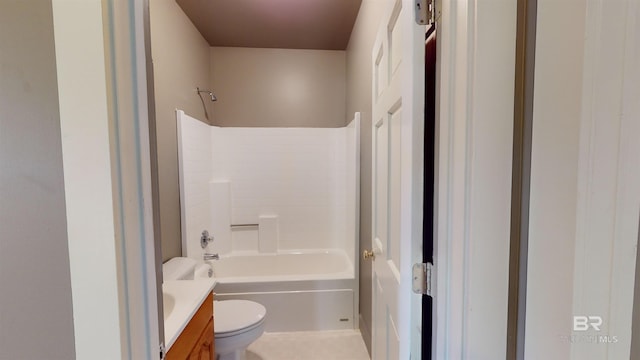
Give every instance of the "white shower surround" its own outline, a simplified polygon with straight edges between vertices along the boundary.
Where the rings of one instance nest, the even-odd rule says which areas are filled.
[[[360,114],[356,113],[353,121],[343,128],[222,128],[207,125],[177,110],[183,255],[200,261],[204,252],[219,252],[221,256],[218,270],[217,299],[245,299],[257,301],[265,305],[269,314],[267,328],[271,331],[326,330],[358,327],[358,263],[357,259],[359,211],[359,142]],[[200,245],[200,235],[203,229],[208,229],[216,239],[203,250]],[[252,275],[245,269],[234,274],[234,267],[250,264],[256,273]],[[260,224],[259,227],[242,227],[232,232],[231,224]],[[296,304],[295,308],[284,308],[281,304]],[[292,309],[299,315],[291,317]]]
[[[260,216],[277,216],[279,234],[275,250],[280,251],[319,249],[346,249],[353,244],[347,240],[346,227],[347,223],[346,204],[348,196],[346,182],[346,134],[344,128],[228,128],[212,127],[212,168],[214,181],[230,182],[231,202],[231,224],[258,224]],[[230,232],[232,247],[220,248],[220,252],[257,252],[260,239],[256,228],[236,228]],[[223,207],[213,204],[214,216],[227,210]],[[214,229],[218,234],[227,229]]]
[[[200,248],[199,240],[202,230],[207,229],[216,238],[205,251],[228,255],[266,252],[259,242],[277,242],[267,248],[276,253],[311,250],[340,249],[355,263],[357,240],[359,161],[357,119],[345,128],[222,128],[208,125],[177,110],[178,130],[183,255],[201,260],[204,250]],[[277,239],[260,238],[257,227],[230,228],[232,224],[259,224],[262,217],[277,217]]]

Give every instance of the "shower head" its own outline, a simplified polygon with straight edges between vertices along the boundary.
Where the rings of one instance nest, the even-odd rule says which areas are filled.
[[[210,91],[206,90],[201,90],[198,88],[197,87],[197,92],[198,94],[203,93],[207,93],[210,97],[212,102],[213,102],[217,101],[217,97]]]

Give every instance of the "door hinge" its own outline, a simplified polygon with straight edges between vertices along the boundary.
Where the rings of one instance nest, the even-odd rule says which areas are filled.
[[[160,360],[164,360],[166,355],[166,350],[165,345],[164,343],[160,343],[159,348]]]
[[[420,25],[429,25],[435,23],[435,0],[414,0],[415,22]]]
[[[413,292],[417,294],[432,296],[432,271],[433,265],[430,263],[417,263],[413,265],[412,274],[412,284]]]

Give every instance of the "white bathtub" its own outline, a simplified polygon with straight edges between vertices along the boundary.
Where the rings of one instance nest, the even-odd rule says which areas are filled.
[[[214,289],[217,300],[244,299],[259,302],[267,308],[266,331],[273,332],[332,330],[356,328],[357,306],[355,292],[357,288],[353,265],[345,253],[339,250],[286,253],[271,255],[260,254],[227,256],[220,259],[207,262],[212,266],[217,283]]]

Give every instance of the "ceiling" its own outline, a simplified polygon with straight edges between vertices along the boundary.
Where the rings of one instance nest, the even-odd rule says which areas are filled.
[[[345,50],[362,0],[175,0],[211,46],[306,49]]]

